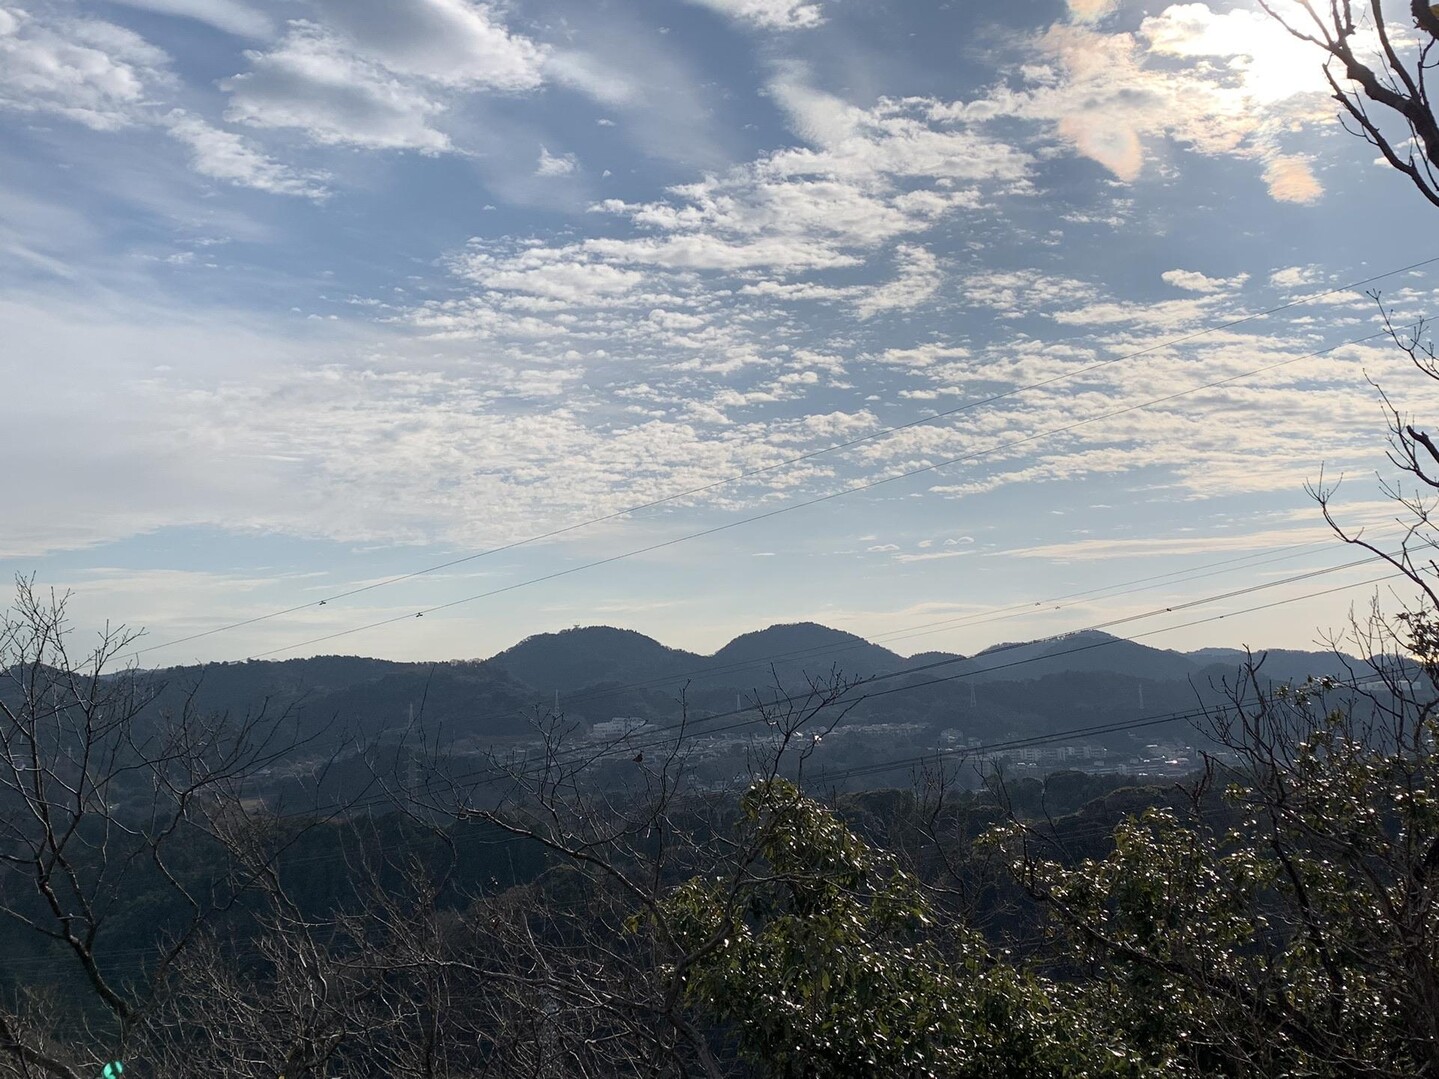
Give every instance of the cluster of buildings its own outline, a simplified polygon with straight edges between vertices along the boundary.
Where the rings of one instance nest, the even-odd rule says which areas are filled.
[[[1070,768],[1099,774],[1117,773],[1141,776],[1183,776],[1200,765],[1202,755],[1192,745],[1156,742],[1134,750],[1115,749],[1096,743],[1049,744],[1036,739],[1031,743],[989,749],[980,738],[970,737],[961,729],[951,728],[939,734],[939,748],[950,753],[1040,773]],[[859,741],[896,747],[910,745],[929,728],[919,723],[857,723],[840,725],[822,735],[825,744],[838,741],[851,748]],[[748,744],[754,732],[724,732],[706,735],[701,725],[687,745],[692,761],[723,757]],[[642,717],[622,716],[594,723],[588,737],[595,742],[620,744],[656,732]]]

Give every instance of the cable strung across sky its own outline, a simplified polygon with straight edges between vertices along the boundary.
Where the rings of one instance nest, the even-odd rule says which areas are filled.
[[[1123,354],[902,423],[700,485],[676,491],[662,497],[463,556],[447,560],[313,600],[136,649],[133,656],[171,648],[329,604],[508,551],[552,539],[785,468],[938,421],[997,402],[1080,377],[1108,367],[1254,322],[1315,301],[1347,293],[1372,283],[1425,268],[1439,261],[1438,255],[1360,279]],[[972,458],[966,455],[935,466],[939,467]],[[260,655],[277,654],[281,649]],[[1060,428],[1056,434],[1073,428]],[[305,647],[309,641],[292,647]]]
[[[610,686],[596,692],[561,695],[562,707],[569,708],[611,698],[630,691],[668,686],[679,689],[691,678],[747,670],[764,671],[777,661],[814,656],[832,657],[848,651],[864,648],[886,639],[907,639],[960,626],[984,625],[1030,613],[1037,603],[1024,602],[1000,609],[954,619],[945,619],[921,624],[870,639],[861,638],[847,645],[808,648],[770,654],[740,663],[704,667],[682,674]],[[1113,593],[1102,598],[1108,600],[1145,591],[1144,586],[1157,579],[1178,578],[1174,583],[1184,583],[1212,576],[1239,559],[1227,559],[1189,572],[1173,572],[1129,583],[1140,587],[1128,587],[1122,584],[1087,590],[1043,603],[1054,610],[1063,609],[1062,601],[1103,591]],[[1220,599],[1366,564],[1373,559],[1364,558],[1336,566],[1323,568],[1278,581],[1245,587],[1212,599]],[[1186,601],[1130,617],[1141,618],[1162,611],[1166,613],[1212,600]],[[481,724],[509,719],[512,713],[491,713],[472,718],[472,723]],[[988,656],[1036,643],[1032,641],[999,645],[980,654]],[[1293,558],[1292,553],[1276,558],[1270,558],[1238,569],[1250,569]],[[1118,618],[1112,621],[1086,627],[1092,629],[1113,628],[1130,618]],[[1334,544],[1330,542],[1299,546],[1333,550]],[[1057,639],[1079,631],[1069,630],[1060,635],[1040,638],[1040,642]],[[1247,556],[1245,560],[1253,560],[1268,552]],[[1382,535],[1397,539],[1399,534],[1390,532]]]
[[[1136,633],[1127,638],[1109,638],[1082,643],[1041,655],[993,663],[988,660],[1003,653],[1040,644],[1059,642],[1080,633],[1094,632],[1164,614],[1237,597],[1381,561],[1379,555],[1371,555],[1344,564],[1225,592],[1173,607],[1164,607],[1111,619],[1028,642],[1016,642],[995,647],[979,657],[954,657],[863,679],[853,703],[1024,666],[1028,664],[1102,649],[1124,640],[1132,641],[1307,600],[1374,585],[1398,576],[1393,572],[1234,611]],[[641,739],[625,739],[607,752],[585,749],[557,755],[551,763],[573,763],[582,758],[588,764],[606,758],[622,757],[668,744],[669,740],[661,736],[682,732],[687,736],[708,736],[751,728],[765,709],[802,702],[806,696],[777,693],[773,699],[682,722],[646,728]],[[986,661],[982,666],[954,674],[875,691],[868,687],[982,658]],[[470,773],[469,777],[497,778],[506,774],[491,767]],[[747,717],[719,727],[709,726],[715,721]]]
[[[423,608],[419,611],[390,617],[255,653],[249,658],[258,659],[290,652],[407,621],[615,563],[856,494],[958,464],[965,463],[1080,429],[1090,424],[1171,402],[1200,392],[1225,386],[1344,348],[1390,335],[1385,329],[1179,391],[1087,417],[1074,422],[999,443],[964,454],[858,484],[739,519],[476,594]]]

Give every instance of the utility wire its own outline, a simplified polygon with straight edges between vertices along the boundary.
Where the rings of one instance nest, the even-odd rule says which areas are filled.
[[[1284,599],[1234,612],[1229,612],[1141,633],[1127,639],[1116,638],[1093,642],[1041,656],[1020,659],[980,669],[898,686],[875,693],[866,693],[849,702],[836,701],[830,706],[852,708],[871,699],[914,690],[1018,666],[1045,659],[1053,659],[1139,638],[1170,632],[1253,612],[1375,584],[1397,576],[1390,572],[1378,577]],[[969,756],[986,747],[957,747],[951,750],[938,747],[925,754],[872,765],[858,766],[855,775],[897,770],[949,756]],[[446,778],[452,784],[468,779],[477,780],[475,786],[487,779],[523,780],[541,773],[544,765],[505,771],[492,766]],[[590,766],[601,759],[622,759],[634,753],[668,746],[672,740],[659,742],[624,742],[590,753],[585,763]],[[1054,735],[1033,736],[1037,743],[1072,737],[1084,732],[1095,733],[1112,725],[1102,724],[1091,727],[1070,729]],[[1134,721],[1121,721],[1112,726],[1112,733],[1139,726],[1150,726],[1173,719],[1173,714]],[[757,715],[785,702],[770,702],[709,717],[714,720],[752,712]],[[711,730],[697,732],[699,736],[709,736],[754,726],[755,718]],[[846,778],[849,770],[823,774],[823,779],[831,782]],[[872,679],[862,685],[908,674],[913,672],[897,672]],[[388,798],[374,800],[373,805],[387,804]],[[551,765],[564,766],[565,762],[555,761]],[[691,733],[687,728],[683,733],[688,737]],[[362,804],[359,808],[371,808]]]
[[[687,737],[710,737],[738,730],[752,730],[765,710],[805,701],[801,696],[784,696],[693,720],[647,729],[643,740],[627,739],[556,754],[550,764],[565,768],[583,762],[587,767],[604,760],[622,760],[639,752],[670,746],[674,739],[655,737],[678,732]],[[1065,657],[1178,630],[1366,586],[1396,577],[1393,572],[1377,577],[1186,622],[1137,633],[1128,638],[1109,637],[1041,654],[1021,657],[919,682],[906,683],[876,692],[865,692],[852,702],[835,701],[832,706],[853,707],[868,700]],[[1272,582],[1266,582],[1184,604],[1182,608],[1162,607],[1033,641],[999,645],[975,659],[990,657],[1026,647],[1059,642],[1085,632],[1258,591],[1347,569],[1379,560],[1381,556],[1373,555],[1352,562]],[[447,776],[444,781],[452,786],[471,781],[475,787],[488,780],[512,781],[537,774],[539,767],[520,761],[517,768],[509,769],[493,764]],[[394,803],[389,793],[330,807],[310,807],[302,811],[276,814],[276,819],[301,819],[332,811],[351,814]],[[860,689],[963,662],[965,657],[956,657],[917,667],[876,676],[854,687]],[[719,727],[700,726],[740,717],[746,717]],[[1061,731],[1054,738],[1070,737],[1071,731]]]
[[[1114,723],[1071,728],[1039,735],[1007,739],[954,751],[960,755],[980,757],[1017,748],[1024,748],[1065,741],[1092,734],[1117,733],[1203,717],[1210,711],[1196,708],[1160,714],[1153,714]],[[920,756],[817,775],[816,782],[826,782],[847,774],[859,775],[866,771],[897,770],[919,763],[929,763],[935,759],[935,753]],[[347,862],[352,854],[342,849],[303,857],[278,859],[277,866],[282,874],[294,868]],[[137,947],[107,951],[102,958],[102,966],[118,959],[143,957],[155,954],[154,948]],[[499,847],[530,843],[528,837],[508,834],[491,839],[471,841],[480,846]],[[31,966],[54,966],[56,961],[43,956],[7,957],[6,967]],[[302,817],[309,814],[280,814],[277,819]],[[586,901],[582,899],[573,901],[581,906]],[[61,957],[68,958],[71,954],[66,950]],[[1078,838],[1067,833],[1065,838]],[[258,954],[252,951],[243,954]]]
[[[1331,539],[1308,544],[1295,544],[1210,563],[1188,570],[1174,571],[1071,593],[1041,601],[1027,601],[956,617],[927,622],[839,645],[811,646],[732,663],[700,667],[684,672],[616,685],[607,685],[603,689],[577,694],[559,693],[562,705],[569,707],[611,698],[633,691],[665,686],[681,686],[696,678],[767,668],[777,661],[818,656],[827,657],[872,646],[885,641],[907,640],[952,629],[992,624],[1031,614],[1038,608],[1047,613],[1064,609],[1080,598],[1112,599],[1144,591],[1147,584],[1168,579],[1171,584],[1186,583],[1241,569],[1270,565],[1304,555],[1334,548]],[[476,725],[513,718],[513,710],[474,717],[470,721]],[[1269,559],[1260,556],[1280,551]],[[1252,563],[1247,566],[1235,565],[1241,562]]]
[[[354,596],[620,518],[796,464],[946,418],[1005,399],[1091,373],[1117,363],[1131,360],[1290,310],[1394,276],[1420,269],[1439,262],[1439,255],[1280,304],[1267,309],[1085,366],[860,436],[664,496],[626,508],[343,591],[328,596],[137,649],[132,655],[168,648],[278,618]]]
[[[857,685],[862,694],[844,705],[851,708],[872,699],[1063,657],[1246,614],[1378,583],[1396,576],[1390,572],[1377,577],[1251,607],[1138,633],[1128,638],[1109,637],[1038,655],[1022,657],[920,682],[909,683],[878,692],[865,691],[871,686],[968,661],[963,657],[953,657],[916,667],[875,676]],[[567,754],[556,754],[550,764],[565,767],[582,760],[587,766],[604,759],[621,759],[637,753],[670,745],[672,739],[654,737],[682,731],[684,737],[710,737],[736,730],[751,729],[766,710],[802,703],[808,698],[795,695],[778,695],[773,699],[695,719],[647,729],[642,740],[624,739],[603,746],[578,748]],[[1192,601],[1181,606],[1159,608],[1034,641],[1001,645],[977,658],[983,658],[1018,649],[1062,641],[1082,633],[1235,597],[1381,560],[1377,554],[1353,562]],[[448,777],[449,781],[521,778],[535,768],[522,766],[518,772],[493,765]],[[733,719],[747,717],[718,727],[707,726],[717,721]]]
[[[1087,724],[1039,734],[1017,736],[966,747],[936,748],[925,753],[830,771],[818,771],[815,782],[831,783],[896,771],[955,758],[962,760],[984,757],[1014,749],[1036,747],[1080,738],[1130,732],[1156,726],[1203,718],[1214,713],[1215,705],[1197,707],[1095,724]],[[1296,597],[1291,597],[1250,609],[1261,610],[1391,578],[1393,573],[1383,577]],[[346,854],[342,851],[282,861],[282,869],[301,865],[327,863],[343,859]],[[351,812],[393,803],[387,796],[339,807]],[[488,847],[528,842],[527,837],[508,835],[480,842]],[[314,809],[303,812],[277,815],[277,819],[313,817]],[[1335,680],[1333,689],[1359,689],[1358,683]],[[1106,641],[1069,650],[1075,652],[1115,642]],[[1151,631],[1155,633],[1167,632],[1198,623],[1189,623],[1184,626],[1173,626]],[[1034,660],[1018,660],[992,669],[1021,665]],[[898,686],[885,693],[904,692],[917,686]],[[1069,653],[1052,653],[1042,659]],[[1202,622],[1229,616],[1219,615]]]
[[[643,740],[623,739],[607,745],[579,748],[555,756],[551,764],[566,767],[581,761],[588,766],[606,759],[620,759],[638,752],[669,746],[671,739],[658,737],[680,731],[687,737],[708,737],[743,729],[752,729],[765,710],[805,701],[795,695],[778,695],[773,699],[695,719],[646,729]],[[1034,641],[1000,645],[975,658],[954,657],[869,678],[857,687],[861,688],[1019,649],[1062,641],[1077,635],[1273,588],[1380,561],[1381,555],[1370,555],[1354,561],[1148,611],[1116,618]],[[1391,574],[1188,622],[1138,633],[1129,638],[1107,638],[1033,656],[1024,657],[876,692],[866,692],[845,706],[852,707],[872,699],[1085,652],[1122,643],[1373,584],[1396,576]],[[513,781],[535,773],[535,767],[522,764],[517,772],[493,765],[445,777],[451,785],[467,781],[504,780]],[[391,802],[389,794],[344,805],[345,812],[361,811]],[[739,717],[747,717],[716,728],[707,725]],[[318,810],[312,809],[282,816],[311,816]]]
[[[427,607],[413,613],[393,616],[256,653],[248,658],[259,659],[323,643],[435,613],[643,555],[879,487],[953,465],[967,462],[1044,439],[1050,439],[1096,422],[1111,419],[1259,375],[1286,366],[1389,335],[1385,330],[1349,340],[1186,389],[1091,416],[1054,428],[1002,442],[958,456],[849,486],[838,491],[803,500],[697,531],[573,566],[479,593]]]
[[[1200,707],[1102,724],[1093,724],[948,750],[941,747],[921,755],[893,759],[818,774],[817,781],[830,783],[910,768],[955,757],[966,760],[1017,748],[1025,748],[1072,740],[1077,737],[1122,733],[1212,715],[1212,709]],[[1136,636],[1143,637],[1330,594],[1391,579],[1396,575],[1391,573],[1381,577],[1280,600],[1235,612],[1229,612],[1177,626],[1162,627]],[[1113,639],[1007,663],[977,671],[971,671],[914,685],[904,685],[866,697],[876,697],[1045,659],[1051,659],[1119,642]],[[281,871],[297,866],[337,862],[347,857],[344,850],[294,859],[281,859]],[[334,807],[350,813],[393,803],[389,795]],[[510,835],[482,841],[485,846],[501,846],[528,842],[527,837]],[[46,957],[32,956],[7,959],[10,965],[50,965],[54,962]],[[136,948],[107,953],[106,962],[120,958],[153,954],[153,950]],[[277,819],[297,819],[314,816],[319,810],[312,808],[308,811],[276,815]],[[1335,682],[1335,688],[1358,689],[1357,683]],[[618,748],[620,753],[633,751],[632,744]],[[468,777],[456,776],[449,779],[453,782]],[[514,773],[501,773],[510,778]]]

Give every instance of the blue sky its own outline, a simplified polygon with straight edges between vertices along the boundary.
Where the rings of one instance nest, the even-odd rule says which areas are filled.
[[[147,663],[343,651],[402,658],[483,657],[532,632],[603,621],[703,651],[765,623],[815,619],[918,652],[1061,632],[1345,561],[1354,554],[1326,544],[1304,481],[1345,473],[1341,511],[1382,531],[1382,415],[1365,372],[1422,412],[1424,389],[1379,340],[1371,298],[1334,287],[1438,255],[1432,210],[1336,123],[1317,59],[1248,4],[881,3],[876,0],[513,0],[124,0],[0,0],[0,389],[7,438],[0,567],[73,592],[76,620],[145,626]],[[1371,592],[1362,588],[1168,632],[1166,626],[1376,576],[1362,569],[1129,625],[1157,645],[1307,645]],[[319,606],[321,598],[702,487],[709,490]],[[1377,283],[1404,320],[1430,310],[1439,266]],[[960,456],[966,461],[692,540],[684,536]],[[674,545],[526,586],[524,582],[675,539]],[[166,647],[167,642],[299,606],[305,609]],[[1227,561],[1223,574],[1123,586]],[[414,619],[412,612],[507,587],[507,591]],[[1219,330],[1232,319],[1294,301],[1280,314]],[[1061,598],[1111,585],[1123,595]]]

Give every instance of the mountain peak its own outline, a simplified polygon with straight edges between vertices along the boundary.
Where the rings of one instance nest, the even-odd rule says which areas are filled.
[[[699,662],[700,656],[678,649],[672,649],[637,631],[602,625],[572,627],[561,631],[535,634],[494,656],[492,661],[520,680],[541,689],[567,692],[603,681],[636,682],[673,675]]]
[[[771,662],[791,675],[803,672],[820,673],[836,668],[848,674],[871,675],[899,668],[904,662],[898,655],[855,634],[807,621],[777,624],[736,637],[713,655],[712,660],[718,664]]]

